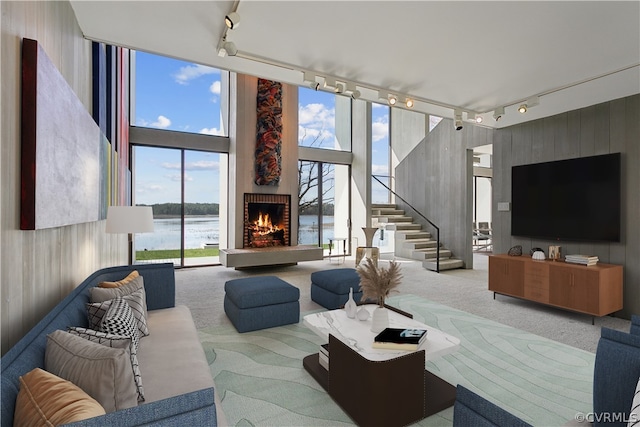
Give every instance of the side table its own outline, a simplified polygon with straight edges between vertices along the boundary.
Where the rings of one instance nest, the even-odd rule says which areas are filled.
[[[346,248],[347,238],[341,237],[334,237],[329,239],[329,257],[330,263],[332,258],[332,251],[335,241],[336,243],[336,254],[335,256],[338,260],[338,265],[340,262],[340,258],[342,258],[342,262],[346,261],[345,260],[346,254]],[[340,253],[340,242],[342,242],[342,253]]]

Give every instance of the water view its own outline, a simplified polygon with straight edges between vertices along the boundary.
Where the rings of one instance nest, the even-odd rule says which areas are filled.
[[[136,250],[155,250],[176,249],[180,247],[181,231],[181,223],[180,218],[161,218],[154,220],[154,233],[148,233],[136,234],[135,238],[136,244]],[[218,244],[220,224],[218,216],[206,216],[202,217],[185,217],[185,249],[201,248],[208,244]],[[318,218],[314,215],[303,215],[298,218],[300,223],[299,234],[299,244],[317,244],[318,226]],[[323,235],[325,242],[334,235],[333,224],[333,217],[324,216]]]

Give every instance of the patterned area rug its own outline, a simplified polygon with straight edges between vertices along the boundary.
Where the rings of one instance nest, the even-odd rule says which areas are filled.
[[[415,319],[460,338],[462,347],[457,352],[428,363],[427,369],[454,385],[460,383],[530,423],[539,426],[560,426],[572,421],[577,413],[589,413],[592,409],[592,386],[594,354],[411,295],[390,297],[389,303],[413,314]],[[317,351],[322,340],[300,323],[264,330],[240,334],[232,327],[205,328],[199,331],[228,425],[243,426],[330,426],[353,425],[352,421],[302,367],[302,358]],[[420,426],[452,426],[453,409],[449,408],[416,424]],[[354,377],[354,388],[359,385]]]

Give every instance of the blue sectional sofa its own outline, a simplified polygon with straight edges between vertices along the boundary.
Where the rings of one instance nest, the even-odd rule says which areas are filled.
[[[95,272],[77,287],[1,358],[1,427],[12,426],[16,401],[19,390],[19,378],[35,368],[45,369],[45,351],[47,343],[47,335],[57,330],[64,330],[71,326],[88,327],[86,304],[89,300],[89,289],[104,281],[119,281],[135,270],[143,277],[149,321],[149,336],[141,337],[138,358],[147,400],[133,407],[119,410],[72,424],[84,426],[126,426],[143,425],[166,426],[217,426],[217,417],[213,384],[209,367],[189,310],[184,306],[175,307],[175,280],[173,263],[166,263],[105,268]]]
[[[614,330],[607,328],[602,328],[601,335],[596,352],[593,388],[594,426],[604,425],[626,427],[629,419],[634,393],[640,377],[640,335]],[[637,332],[635,331],[632,324],[632,332]]]

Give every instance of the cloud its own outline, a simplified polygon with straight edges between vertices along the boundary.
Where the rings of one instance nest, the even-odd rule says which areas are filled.
[[[219,169],[219,162],[215,161],[200,160],[193,162],[189,162],[185,164],[185,170],[215,170]]]
[[[223,136],[222,130],[221,129],[213,128],[204,128],[199,131],[200,134],[214,135]]]
[[[382,119],[378,119],[377,121],[372,123],[372,142],[376,142],[388,137],[389,133],[389,126],[388,121]]]
[[[180,174],[167,174],[169,175],[165,175],[165,177],[174,182],[181,182],[182,177],[181,176]],[[185,175],[185,181],[193,181],[193,178],[186,174]]]
[[[165,162],[161,164],[161,166],[162,168],[172,170],[181,170],[181,163],[171,163]]]
[[[299,124],[299,143],[307,142],[303,145],[324,146],[328,143],[332,144],[335,143],[335,110],[327,108],[324,104],[317,103],[314,103],[303,106],[299,106],[299,114],[298,118]],[[315,143],[310,143],[315,140]]]
[[[335,125],[335,110],[327,108],[324,104],[313,103],[305,106],[299,106],[299,115],[298,119],[300,125],[308,125],[309,127],[334,129]]]
[[[219,162],[215,161],[199,160],[200,161],[189,162],[185,163],[185,170],[197,171],[198,170],[219,170]],[[161,164],[162,168],[170,170],[181,170],[181,163],[172,163],[166,162]],[[174,181],[173,175],[166,175]],[[179,175],[177,175],[178,179],[179,181]]]
[[[212,83],[209,88],[210,92],[214,94],[215,95],[220,95],[221,91],[221,82],[218,80]]]
[[[141,194],[160,193],[165,191],[164,187],[158,184],[147,184],[139,183],[140,182],[136,183],[136,194]]]
[[[388,172],[388,165],[386,165],[372,164],[372,173],[375,175],[389,175]]]
[[[209,67],[201,65],[195,64],[189,66],[181,67],[177,73],[173,74],[174,80],[179,84],[184,85],[188,84],[192,80],[196,79],[204,75],[215,74],[219,73],[219,70]]]
[[[164,129],[169,127],[171,124],[171,120],[168,118],[162,115],[160,115],[155,122],[150,123],[149,126],[152,127]]]

